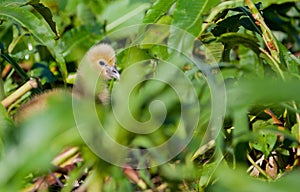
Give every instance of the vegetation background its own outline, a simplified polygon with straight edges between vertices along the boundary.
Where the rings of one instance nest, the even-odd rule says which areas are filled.
[[[7,191],[184,191],[297,191],[300,187],[299,179],[300,135],[300,114],[299,52],[300,4],[295,0],[234,1],[212,0],[68,0],[63,1],[49,0],[0,0],[0,40],[1,56],[0,60],[2,76],[0,83],[1,99],[13,97],[16,90],[33,76],[39,80],[39,88],[27,92],[6,106],[1,106],[0,125],[0,191]],[[149,23],[172,25],[189,32],[204,44],[192,53],[202,56],[212,70],[211,55],[219,65],[226,87],[226,113],[220,136],[203,144],[203,137],[211,116],[211,92],[204,76],[193,63],[182,62],[179,66],[193,83],[197,91],[201,109],[200,120],[191,142],[186,149],[169,162],[149,169],[134,170],[130,167],[122,168],[109,164],[93,154],[79,135],[74,121],[70,96],[64,95],[50,100],[50,107],[18,126],[12,119],[19,107],[33,95],[48,89],[71,86],[74,82],[73,76],[85,52],[93,45],[103,39],[116,47],[121,44],[126,46],[132,36],[132,31],[122,33],[123,36],[107,38],[110,34],[127,26]],[[137,102],[134,112],[138,119],[142,121],[149,118],[148,105],[153,98],[160,98],[167,103],[168,114],[166,122],[158,131],[145,137],[121,131],[115,136],[119,143],[133,147],[146,147],[156,146],[170,137],[179,123],[178,100],[170,100],[168,87],[156,88],[150,82],[145,85],[152,89],[144,90],[139,86],[137,90],[148,96]],[[117,55],[118,67],[121,72],[135,62],[146,60],[167,60],[170,56],[169,48],[161,46],[134,46]],[[192,42],[186,47],[182,47],[182,38],[167,38],[175,35],[170,31],[157,40],[177,47],[178,52],[191,48]],[[155,71],[155,67],[150,66],[147,73],[151,74]],[[99,109],[99,114],[105,114],[105,109]],[[109,124],[121,129],[117,123]],[[110,81],[110,87],[114,86],[114,81]]]

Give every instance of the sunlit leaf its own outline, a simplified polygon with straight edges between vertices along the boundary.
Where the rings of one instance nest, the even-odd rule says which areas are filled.
[[[176,0],[159,0],[155,1],[151,8],[148,10],[143,20],[144,23],[154,23],[162,16],[169,11],[170,7],[173,5]]]
[[[277,135],[276,135],[273,133],[263,132],[263,131],[258,133],[258,136],[257,140],[252,142],[252,146],[256,149],[264,153],[266,157],[268,157],[276,143],[277,139]]]

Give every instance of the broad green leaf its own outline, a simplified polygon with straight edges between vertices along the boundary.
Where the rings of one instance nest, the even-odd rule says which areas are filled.
[[[262,152],[267,157],[268,157],[276,143],[277,139],[277,135],[276,134],[264,131],[259,131],[258,134],[257,140],[256,140],[252,142],[252,146],[256,149]]]
[[[150,55],[147,52],[147,51],[136,47],[136,46],[132,47],[131,47],[124,50],[119,57],[121,59],[120,62],[123,65],[120,67],[128,67],[133,64],[139,62],[143,61],[144,60],[151,59]]]
[[[32,6],[36,10],[40,13],[49,25],[52,31],[59,37],[58,31],[56,29],[56,24],[53,20],[52,18],[53,16],[49,8],[44,6],[41,2],[40,4],[40,0],[32,0],[27,3]]]
[[[233,8],[241,6],[244,6],[244,1],[242,0],[232,0],[234,1],[229,1],[223,2],[219,4],[211,10],[211,12],[205,20],[206,22],[202,24],[202,29],[201,33],[203,33],[211,24],[215,19],[221,15],[224,16],[227,14],[227,9]]]
[[[205,10],[209,7],[213,6],[215,4],[210,4],[210,0],[192,0],[186,1],[182,0],[178,0],[173,14],[173,20],[172,25],[176,27],[171,28],[170,40],[169,38],[168,46],[174,48],[179,52],[184,53],[187,55],[191,54],[196,37],[198,36],[201,30],[202,24],[202,18]],[[181,31],[175,28],[178,27]]]
[[[160,45],[164,44],[164,40],[169,36],[170,32],[170,26],[168,25],[149,25],[145,31],[143,35],[144,37],[142,41],[141,42],[141,48],[150,48],[155,45]]]
[[[167,13],[170,8],[174,3],[177,0],[158,0],[154,2],[151,8],[147,11],[145,17],[144,15],[143,22],[146,23],[154,23],[162,16],[166,13]]]
[[[190,1],[182,0],[178,0],[176,4],[176,5],[173,16],[173,20],[172,25],[173,25],[187,31],[195,36],[197,36],[199,33],[201,29],[202,18],[202,14],[205,7],[208,2],[208,0],[188,0]]]
[[[19,6],[23,5],[29,1],[27,0],[0,0],[0,4],[3,5],[7,6],[8,5],[13,6],[11,5],[15,6]]]
[[[130,0],[117,0],[119,1],[115,1],[108,5],[104,11],[99,18],[99,20],[104,20],[104,18],[107,22],[106,30],[109,31],[119,29],[119,28],[142,23],[142,18],[144,15],[145,10],[149,8],[150,7],[150,3],[146,3],[142,1],[138,2],[139,3],[130,4]]]
[[[208,1],[208,2],[204,8],[203,13],[204,14],[206,15],[212,11],[210,10],[222,2],[222,0],[212,0]]]
[[[257,132],[261,129],[265,128],[271,125],[268,121],[260,120],[258,120],[254,122],[252,126],[252,130],[255,132]]]
[[[49,48],[54,48],[55,41],[53,40],[56,38],[55,35],[47,23],[41,20],[28,10],[18,7],[0,6],[0,17],[2,18],[6,18],[11,19],[23,26],[25,28],[29,30],[40,42],[41,43],[45,45]]]
[[[172,25],[176,27],[170,29],[170,38],[168,44],[169,47],[174,48],[179,52],[183,53],[187,55],[191,54],[195,38],[201,30],[202,16],[203,11],[208,1],[209,0],[189,0],[188,2],[183,0],[178,0],[173,14],[173,20]]]

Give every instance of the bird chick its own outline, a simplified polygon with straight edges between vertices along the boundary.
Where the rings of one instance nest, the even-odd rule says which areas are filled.
[[[89,49],[83,60],[81,65],[77,72],[76,82],[72,94],[77,98],[83,98],[89,95],[93,94],[96,98],[97,101],[103,104],[108,104],[109,100],[109,92],[106,81],[112,79],[120,80],[120,75],[116,67],[116,62],[115,51],[110,45],[101,43],[96,45]],[[15,116],[15,120],[17,123],[23,121],[33,114],[46,108],[47,106],[47,100],[51,97],[59,96],[63,93],[68,92],[71,94],[69,90],[63,89],[53,89],[53,90],[45,92],[34,97],[25,104],[19,108],[18,112]],[[100,83],[97,83],[97,88],[94,92],[90,91],[92,89],[86,88],[90,85],[89,76],[97,75]]]
[[[77,72],[76,82],[74,88],[73,92],[81,97],[85,97],[86,98],[90,96],[96,96],[96,100],[103,104],[108,104],[109,100],[109,93],[106,81],[114,78],[115,79],[119,80],[120,78],[119,72],[116,68],[116,59],[114,49],[110,45],[106,44],[97,44],[90,49],[85,56]],[[95,86],[95,82],[97,83]]]

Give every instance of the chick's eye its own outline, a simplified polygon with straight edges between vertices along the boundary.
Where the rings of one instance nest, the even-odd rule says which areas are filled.
[[[102,66],[106,65],[105,64],[105,62],[101,60],[100,62],[99,60],[99,64]]]

